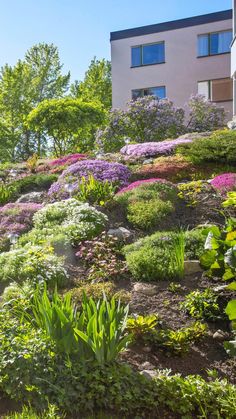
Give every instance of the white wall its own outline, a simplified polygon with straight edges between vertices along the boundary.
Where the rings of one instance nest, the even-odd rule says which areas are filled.
[[[167,97],[174,102],[176,106],[185,107],[191,94],[197,94],[197,82],[207,80],[230,77],[230,54],[217,55],[209,57],[197,58],[197,35],[217,31],[232,29],[232,19],[228,20],[211,23],[169,31],[159,33],[111,41],[112,76],[113,94],[113,108],[125,108],[126,104],[131,98],[131,91],[135,89],[159,86],[166,86]],[[158,42],[165,41],[165,55],[166,63],[162,64],[131,68],[131,46]],[[224,106],[227,112],[227,119],[230,119],[232,115],[232,101],[218,104]]]

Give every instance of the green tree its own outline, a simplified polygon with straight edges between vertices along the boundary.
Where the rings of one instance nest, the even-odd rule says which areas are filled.
[[[76,151],[85,151],[91,147],[91,139],[93,139],[96,129],[103,123],[104,117],[104,111],[99,103],[88,103],[84,102],[79,99],[67,98],[57,99],[45,100],[38,105],[38,107],[31,111],[27,119],[27,126],[35,132],[45,136],[49,139],[52,145],[52,151],[57,156]]]
[[[14,67],[6,65],[0,70],[0,159],[4,161],[9,160],[13,161],[22,159],[26,159],[35,152],[40,155],[45,152],[47,145],[47,138],[43,135],[37,132],[32,132],[26,123],[27,115],[42,101],[46,99],[57,98],[62,98],[68,88],[70,74],[62,75],[62,66],[60,62],[58,50],[53,44],[48,44],[42,43],[34,46],[26,52],[24,61],[18,61]]]
[[[85,74],[84,81],[78,82],[77,80],[71,87],[71,92],[74,97],[83,99],[88,102],[91,101],[96,101],[101,102],[105,109],[109,110],[112,105],[112,94],[111,71],[111,62],[104,59],[99,60],[95,57],[91,62],[89,67]]]
[[[0,159],[13,161],[17,159],[22,152],[22,148],[29,152],[30,146],[30,134],[24,125],[26,114],[32,109],[31,100],[32,91],[30,82],[31,78],[30,71],[27,65],[23,61],[18,61],[14,68],[8,65],[1,68],[0,75]]]

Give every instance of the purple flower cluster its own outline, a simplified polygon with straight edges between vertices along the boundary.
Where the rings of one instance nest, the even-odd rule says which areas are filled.
[[[0,208],[0,234],[1,238],[5,236],[6,238],[10,234],[21,234],[29,230],[32,226],[32,220],[33,216],[38,210],[42,208],[42,204],[30,203],[10,203]]]
[[[120,149],[121,154],[129,156],[138,158],[141,157],[152,157],[160,155],[167,155],[171,154],[178,145],[187,143],[191,143],[192,141],[191,139],[181,138],[183,139],[179,138],[174,140],[169,140],[158,142],[149,142],[138,144],[132,144],[124,146],[121,150]]]
[[[66,169],[63,172],[56,183],[52,184],[48,192],[48,195],[54,198],[66,199],[69,195],[66,189],[66,183],[71,185],[70,193],[72,195],[78,191],[81,178],[83,177],[88,178],[89,174],[93,175],[96,180],[102,181],[106,181],[106,180],[119,186],[124,186],[128,184],[128,180],[131,174],[130,170],[125,166],[121,164],[117,163],[110,163],[106,161],[98,160],[84,160],[76,163],[70,166]]]
[[[59,166],[70,165],[75,163],[80,160],[84,158],[86,158],[86,156],[85,154],[81,154],[77,153],[78,154],[72,154],[56,159],[49,162],[49,165],[52,166]]]
[[[167,184],[172,185],[172,183],[165,180],[166,179],[158,178],[150,178],[152,179],[148,179],[137,181],[136,181],[132,183],[126,187],[122,188],[117,194],[117,195],[123,193],[128,192],[136,188],[145,183],[152,183],[154,182],[169,183]]]
[[[211,181],[211,185],[216,189],[223,193],[227,193],[225,192],[236,190],[236,173],[226,173],[217,176]]]

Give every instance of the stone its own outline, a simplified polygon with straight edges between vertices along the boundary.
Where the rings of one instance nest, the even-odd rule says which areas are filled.
[[[221,342],[225,341],[229,337],[228,333],[225,332],[219,329],[213,334],[213,339],[217,340],[217,341]]]
[[[227,123],[228,128],[231,130],[236,130],[236,117],[234,116],[232,120]]]
[[[149,159],[145,159],[143,162],[143,164],[153,164],[154,160],[151,158]]]
[[[20,196],[20,198],[15,202],[20,203],[42,203],[44,199],[44,192],[32,192],[25,194]]]
[[[152,352],[152,348],[149,346],[144,346],[142,349],[142,350],[144,353],[148,353]]]
[[[149,284],[145,284],[141,283],[137,282],[139,283],[135,283],[133,289],[135,292],[143,294],[147,296],[153,296],[157,294],[158,292],[158,287],[154,285]]]
[[[155,366],[149,362],[147,361],[143,363],[142,363],[141,367],[145,370],[154,370],[155,368]]]
[[[154,370],[144,370],[139,373],[144,376],[148,379],[151,380],[155,378],[156,376],[157,378],[158,373]]]
[[[202,272],[203,270],[200,265],[198,260],[188,260],[184,261],[184,271],[186,276]]]
[[[112,228],[108,230],[107,234],[113,237],[115,237],[119,240],[123,241],[127,241],[129,239],[133,236],[133,233],[127,229],[123,227],[120,227],[116,228]]]

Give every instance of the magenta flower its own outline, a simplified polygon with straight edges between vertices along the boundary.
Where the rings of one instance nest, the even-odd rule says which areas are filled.
[[[1,238],[6,237],[10,234],[14,233],[19,235],[29,230],[32,226],[32,220],[33,216],[38,210],[42,208],[42,204],[30,203],[10,203],[0,208],[0,234]]]
[[[70,165],[75,163],[80,160],[84,158],[86,158],[86,156],[85,154],[81,154],[77,153],[78,154],[73,154],[62,157],[59,158],[51,161],[49,163],[50,166],[59,166]]]
[[[223,193],[227,193],[225,192],[236,190],[236,173],[227,173],[216,176],[212,181],[211,179],[211,185],[216,189]]]
[[[148,179],[136,181],[132,183],[126,187],[121,189],[117,194],[119,194],[131,191],[132,190],[135,188],[136,188],[145,183],[151,183],[158,182],[168,184],[172,186],[174,185],[172,183],[165,180],[166,179],[156,178],[151,178],[153,179]]]

